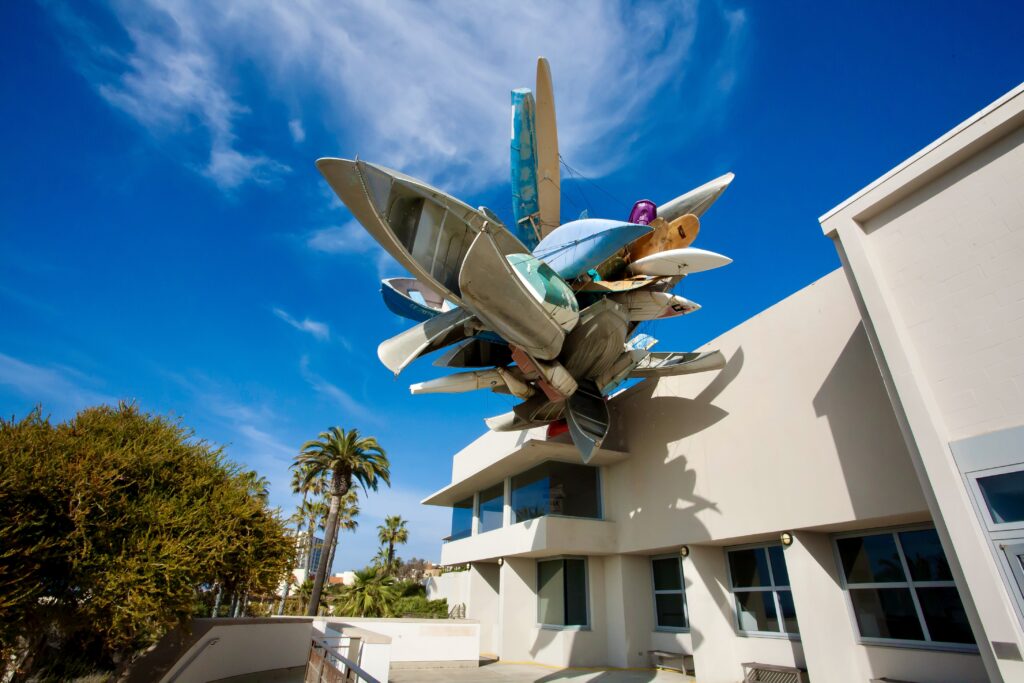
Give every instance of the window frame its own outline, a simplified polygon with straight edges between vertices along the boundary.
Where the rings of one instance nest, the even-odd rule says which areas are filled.
[[[780,600],[778,594],[780,589],[788,591],[792,597],[792,584],[782,585],[775,584],[774,575],[774,570],[771,565],[771,559],[766,550],[771,547],[780,547],[783,551],[783,562],[785,547],[779,542],[773,541],[732,546],[724,548],[726,555],[726,576],[733,604],[734,629],[738,635],[745,637],[759,637],[798,641],[802,640],[799,633],[792,633],[785,631]],[[771,592],[775,606],[777,622],[779,626],[779,631],[755,631],[745,630],[740,627],[740,605],[735,595],[739,592]],[[771,584],[767,586],[749,587],[734,587],[732,579],[731,562],[729,556],[730,551],[760,549],[764,551]]]
[[[655,632],[680,633],[690,633],[690,623],[688,609],[688,602],[686,596],[685,573],[683,566],[683,557],[678,552],[674,553],[662,554],[648,557],[651,577],[652,601],[655,628]],[[686,625],[682,627],[670,626],[663,626],[658,623],[657,594],[681,594],[683,606],[683,613]],[[678,568],[680,580],[680,590],[657,590],[655,581],[654,560],[676,559],[678,563]]]
[[[569,462],[553,458],[546,458],[525,469],[517,472],[506,477],[508,481],[507,504],[511,509],[511,518],[508,527],[529,522],[533,520],[548,517],[583,520],[594,520],[605,521],[604,494],[603,484],[604,480],[604,467],[579,463]],[[549,513],[520,521],[516,521],[516,511],[513,502],[515,491],[514,481],[516,477],[551,462],[562,464],[575,464],[595,470],[596,476],[597,508],[597,517],[569,515]]]
[[[988,531],[993,532],[1017,532],[1024,531],[1024,521],[1002,523],[996,522],[992,516],[987,500],[979,483],[979,479],[1024,471],[1024,463],[1016,463],[1008,465],[972,471],[965,474],[982,518]]]
[[[928,581],[915,581],[912,577],[899,534],[905,532],[927,530],[935,530],[934,524],[922,523],[891,527],[875,528],[832,534],[831,541],[834,559],[849,616],[854,627],[858,644],[864,645],[965,653],[979,653],[978,645],[974,644],[953,643],[932,640],[916,588],[956,588],[959,595],[959,589],[954,580]],[[853,589],[863,588],[867,589],[904,588],[909,590],[922,633],[928,640],[916,640],[862,636],[850,592],[851,584],[847,581],[837,541],[846,538],[860,538],[882,534],[893,536],[905,581],[856,583],[852,584]],[[945,548],[943,554],[945,559]]]
[[[589,565],[587,556],[567,555],[536,558],[534,578],[535,582],[534,590],[535,598],[535,626],[539,629],[561,631],[591,631],[591,615]],[[543,562],[560,561],[564,562],[566,560],[579,560],[583,561],[584,586],[586,623],[582,625],[548,624],[540,622],[540,564]]]

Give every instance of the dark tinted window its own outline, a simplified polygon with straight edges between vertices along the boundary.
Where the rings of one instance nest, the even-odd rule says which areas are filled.
[[[652,560],[652,564],[655,590],[680,590],[682,587],[680,569],[680,560],[677,558],[661,558]]]
[[[1024,470],[1010,473],[981,477],[977,481],[989,511],[995,523],[1000,524],[1024,521]]]
[[[899,582],[906,580],[892,533],[860,537],[839,539],[837,543],[843,570],[849,583]]]
[[[479,532],[481,533],[502,527],[504,506],[504,483],[500,483],[479,493]]]
[[[473,498],[471,497],[454,504],[452,511],[452,522],[450,540],[456,540],[470,536],[472,532],[473,504]]]
[[[925,529],[899,533],[899,538],[911,576],[914,581],[952,581],[951,572],[940,543],[937,533],[934,529]]]
[[[600,506],[598,472],[596,468],[576,464],[557,462],[547,462],[512,478],[512,504],[514,521],[519,522],[546,515],[558,515],[595,518],[600,517]]]

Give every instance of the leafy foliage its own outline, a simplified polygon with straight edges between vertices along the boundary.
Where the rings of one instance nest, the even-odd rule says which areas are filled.
[[[337,613],[346,616],[373,617],[387,617],[394,616],[394,608],[400,594],[398,586],[393,578],[373,569],[364,569],[355,572],[355,582],[343,591],[342,596],[337,605]]]
[[[198,600],[219,588],[226,594],[271,593],[291,565],[295,547],[277,513],[267,508],[265,480],[226,461],[221,449],[199,439],[179,422],[141,412],[134,404],[84,409],[68,422],[54,425],[37,409],[20,421],[0,419],[0,648],[6,662],[14,657],[24,673],[46,668],[50,677],[62,677],[60,666],[72,657],[109,670],[193,615]]]

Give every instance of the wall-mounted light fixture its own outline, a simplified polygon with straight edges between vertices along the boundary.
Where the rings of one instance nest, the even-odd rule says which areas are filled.
[[[504,562],[503,558],[498,558],[497,563],[499,567],[503,565],[504,563]]]
[[[682,545],[679,551],[680,556],[684,558],[689,556],[690,550],[687,545]]]
[[[783,546],[788,547],[793,544],[793,537],[792,533],[788,531],[785,531],[780,534],[780,540]]]

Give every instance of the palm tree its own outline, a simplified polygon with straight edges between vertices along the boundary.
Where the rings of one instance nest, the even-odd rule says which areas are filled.
[[[325,539],[333,539],[337,533],[342,498],[352,489],[353,479],[365,489],[377,490],[380,480],[390,486],[390,476],[389,463],[385,453],[374,437],[361,437],[356,429],[346,431],[339,427],[333,427],[319,435],[319,440],[306,442],[294,465],[306,469],[304,483],[308,484],[318,479],[326,482],[329,478],[330,504],[325,531]],[[307,616],[315,616],[328,569],[329,553],[322,553],[315,577],[310,605],[307,609]]]
[[[358,515],[360,511],[358,504],[358,493],[354,490],[350,490],[344,497],[341,502],[341,509],[339,510],[338,527],[338,531],[335,537],[331,541],[328,569],[332,568],[339,537],[342,531],[355,531],[358,527],[358,521],[355,519]]]
[[[343,614],[348,616],[371,617],[386,617],[392,615],[393,607],[399,595],[394,579],[371,568],[356,571],[354,583],[345,590],[340,606]]]
[[[407,526],[407,521],[402,519],[400,515],[386,516],[384,525],[378,526],[378,535],[380,543],[387,548],[385,570],[390,573],[394,570],[395,558],[395,545],[400,544],[405,544],[408,540],[409,536]]]

